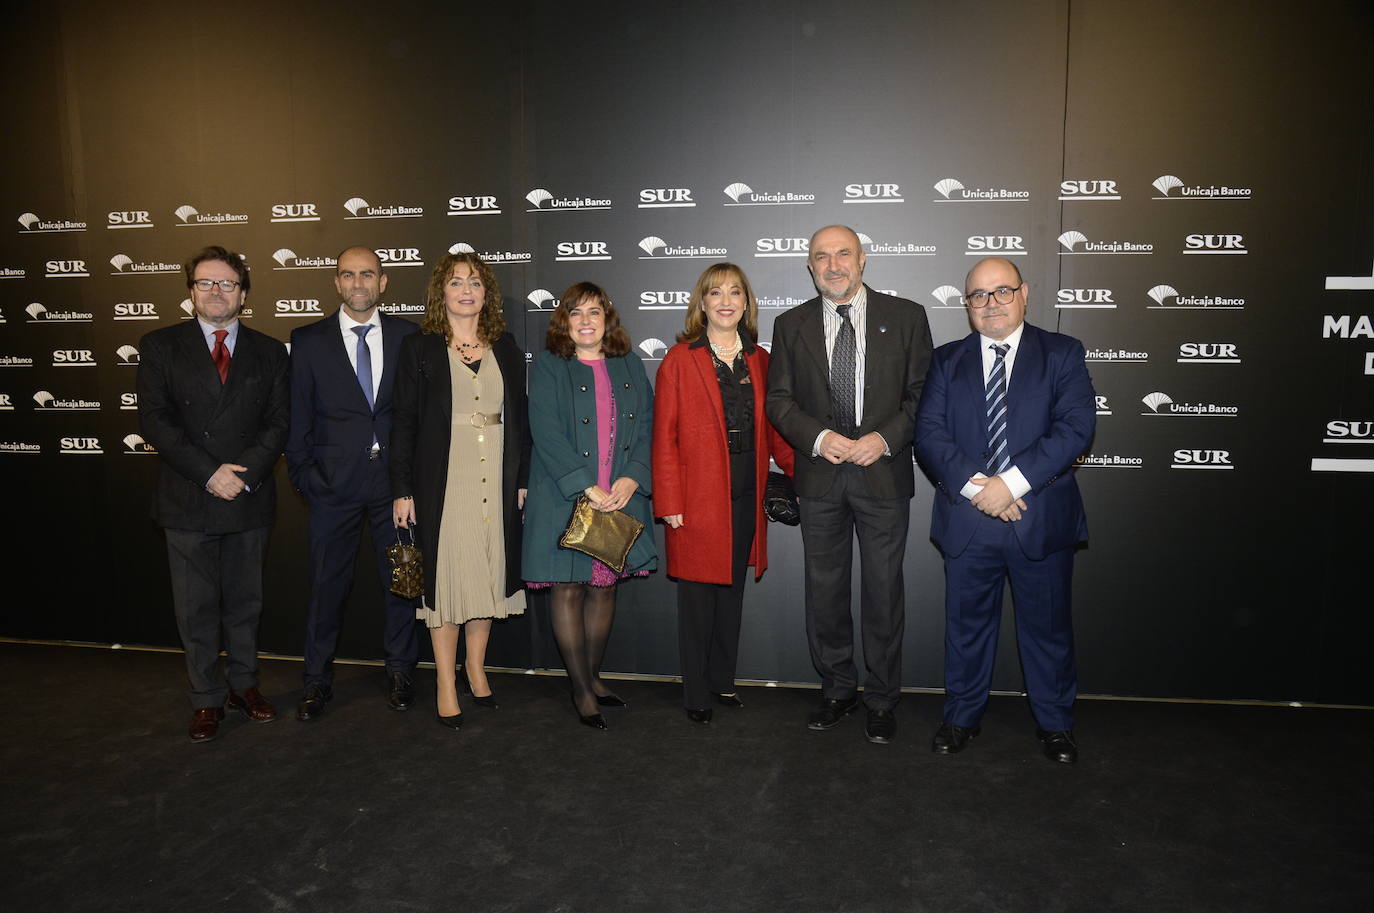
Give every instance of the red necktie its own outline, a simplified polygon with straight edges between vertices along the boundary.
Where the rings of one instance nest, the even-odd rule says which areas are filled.
[[[228,332],[227,330],[214,330],[215,342],[212,352],[212,357],[217,369],[222,383],[226,382],[230,364],[230,353],[225,343]]]

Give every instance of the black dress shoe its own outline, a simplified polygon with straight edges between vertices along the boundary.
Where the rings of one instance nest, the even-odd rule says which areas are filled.
[[[591,728],[604,731],[609,729],[602,714],[598,713],[590,715],[583,715],[579,713],[578,716],[580,723]]]
[[[1072,731],[1048,731],[1037,729],[1037,736],[1043,744],[1043,752],[1048,759],[1059,763],[1072,764],[1078,762],[1078,751]]]
[[[845,700],[841,700],[830,698],[824,698],[819,709],[811,714],[808,723],[808,728],[814,731],[823,731],[834,727],[846,716],[854,712],[859,706],[859,697],[855,695]]]
[[[474,694],[464,666],[459,666],[456,673],[459,688],[461,692],[472,696],[474,703],[488,709],[495,709],[499,707],[493,693],[483,696],[478,696]]]
[[[870,708],[867,712],[865,732],[868,742],[876,744],[889,744],[895,736],[896,728],[896,720],[893,711],[889,709],[878,710]]]
[[[409,709],[414,702],[415,692],[413,682],[409,677],[401,673],[391,673],[390,678],[390,684],[387,699],[388,706],[394,711],[404,711]]]
[[[606,707],[614,707],[618,708],[627,706],[627,702],[614,693],[604,695],[598,695],[595,700],[599,706]]]
[[[971,739],[979,735],[982,729],[978,724],[970,728],[961,727],[947,722],[942,722],[932,741],[932,751],[936,753],[954,754],[963,750]]]
[[[457,730],[462,726],[463,720],[463,715],[461,712],[451,716],[447,716],[436,714],[436,718],[439,724],[452,730]]]
[[[706,709],[699,709],[687,708],[685,712],[690,721],[700,724],[709,724],[713,716],[713,710],[708,708]]]
[[[715,694],[716,701],[721,705],[734,708],[744,708],[744,703],[737,694],[733,693],[726,694],[722,693]]]
[[[322,714],[326,705],[332,698],[332,688],[327,686],[307,685],[303,693],[302,699],[298,705],[297,716],[300,721],[308,721],[316,718]]]

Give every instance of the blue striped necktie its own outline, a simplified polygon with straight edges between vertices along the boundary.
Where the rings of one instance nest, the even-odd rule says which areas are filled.
[[[1011,346],[1005,344],[993,344],[989,346],[995,353],[995,359],[986,385],[985,396],[989,450],[986,473],[990,476],[996,476],[1011,466],[1006,433],[1007,424],[1006,417],[1007,413],[1006,404],[1007,389],[1005,363],[1005,356]]]

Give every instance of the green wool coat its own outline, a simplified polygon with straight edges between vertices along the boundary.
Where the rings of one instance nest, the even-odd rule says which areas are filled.
[[[593,370],[575,358],[565,359],[548,351],[536,356],[529,379],[529,421],[533,439],[522,551],[522,575],[530,582],[586,582],[591,580],[593,559],[579,552],[558,547],[558,541],[570,517],[574,503],[587,487],[597,483],[597,419]],[[652,436],[653,394],[641,359],[633,352],[606,360],[617,412],[611,480],[628,476],[640,485],[623,510],[646,525],[627,557],[626,572],[655,570],[658,562],[652,520],[650,459]]]

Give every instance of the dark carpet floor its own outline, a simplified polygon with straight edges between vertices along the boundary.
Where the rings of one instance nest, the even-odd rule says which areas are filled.
[[[932,756],[928,741],[939,720],[939,696],[906,696],[899,710],[898,740],[885,748],[864,741],[861,714],[822,734],[803,726],[817,691],[742,688],[745,710],[720,710],[707,728],[686,721],[673,683],[618,682],[629,708],[607,712],[611,732],[578,726],[561,677],[493,673],[499,711],[466,706],[467,724],[455,734],[433,721],[433,672],[420,671],[418,707],[403,714],[386,709],[379,668],[339,666],[334,701],[320,721],[296,722],[300,664],[264,660],[262,688],[283,715],[276,723],[252,724],[232,714],[214,743],[190,744],[181,655],[0,643],[0,679],[5,697],[0,762],[0,910],[29,911],[464,911],[835,913],[842,911],[1009,911],[1353,911],[1374,909],[1373,780],[1374,714],[1358,711],[1087,701],[1080,703],[1081,764],[1058,766],[1041,757],[1023,700],[994,697],[980,737],[959,757]]]

